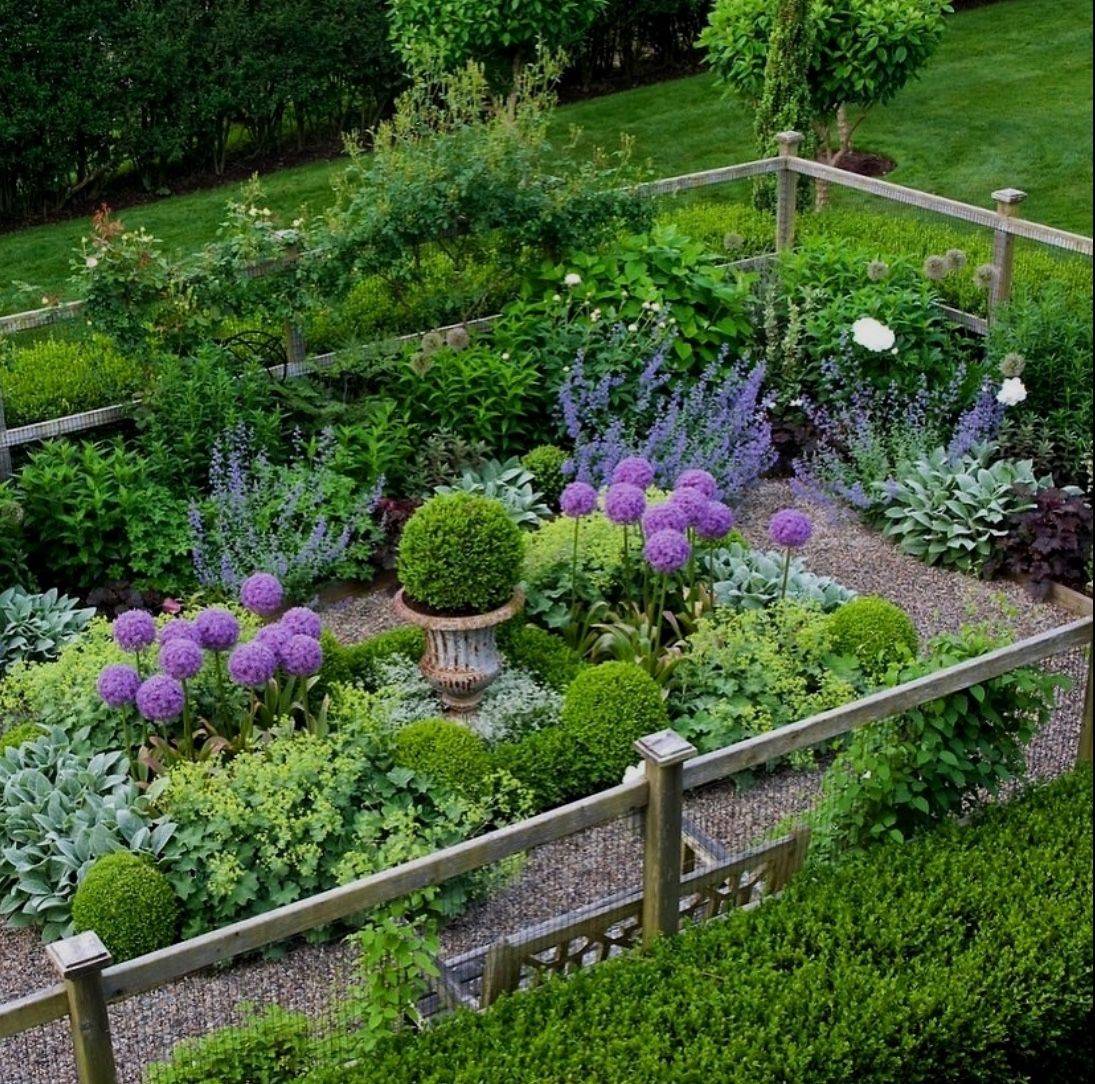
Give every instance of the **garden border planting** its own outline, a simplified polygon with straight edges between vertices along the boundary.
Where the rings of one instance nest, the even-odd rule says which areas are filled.
[[[112,967],[98,937],[83,935],[57,943],[50,953],[65,982],[0,1007],[0,1039],[69,1015],[82,1084],[108,1084],[116,1079],[105,1005],[156,988],[180,977],[476,869],[641,809],[645,820],[642,917],[644,942],[676,932],[680,919],[681,873],[686,841],[681,818],[684,791],[900,713],[1075,648],[1090,647],[1093,623],[1088,603],[1084,617],[931,674],[693,759],[694,749],[670,730],[650,735],[635,744],[646,762],[646,775],[556,809],[310,897]],[[1080,762],[1092,761],[1092,667],[1089,653],[1081,730],[1076,756]]]
[[[775,246],[777,253],[794,245],[795,192],[798,176],[813,178],[994,230],[994,277],[988,319],[945,305],[939,307],[949,322],[985,336],[988,332],[994,308],[1010,299],[1014,238],[1019,237],[1090,257],[1093,252],[1093,238],[1018,218],[1016,212],[1026,193],[1009,187],[994,191],[995,211],[877,179],[862,176],[796,156],[795,152],[803,137],[794,132],[780,133],[780,155],[636,185],[634,190],[641,195],[672,194],[773,173],[779,175]],[[0,480],[11,476],[11,447],[116,423],[129,415],[133,403],[114,404],[75,414],[7,429],[0,399]],[[0,334],[36,329],[79,317],[85,302],[75,301],[0,317]],[[275,368],[286,376],[298,376],[331,364],[335,353],[306,358],[301,330],[289,324],[286,329],[286,365]],[[263,277],[285,266],[286,260],[274,260],[247,269],[246,277]],[[763,255],[729,265],[744,269],[755,268],[772,257]],[[398,337],[397,342],[415,341],[430,333],[424,331]],[[488,326],[493,318],[484,317],[466,326]]]

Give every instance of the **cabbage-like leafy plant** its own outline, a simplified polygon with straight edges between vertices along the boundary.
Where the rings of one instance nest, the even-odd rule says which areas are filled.
[[[0,915],[11,927],[39,926],[46,941],[71,934],[71,899],[83,874],[98,857],[122,849],[159,858],[173,835],[176,827],[165,819],[151,819],[136,784],[130,779],[127,759],[119,752],[91,752],[87,747],[88,728],[69,735],[56,726],[38,740],[5,750],[0,759],[0,822],[4,827],[4,845],[0,850]]]
[[[94,616],[94,608],[77,608],[76,600],[59,594],[55,587],[44,593],[29,593],[18,587],[12,587],[0,593],[0,674],[16,661],[45,661],[56,657],[62,647],[74,639]]]
[[[1052,484],[1050,479],[1035,479],[1031,461],[992,460],[994,448],[983,444],[954,462],[942,447],[907,467],[901,480],[884,482],[876,489],[883,506],[883,532],[897,541],[900,549],[929,563],[979,574],[1008,533],[1009,519],[1034,507],[1036,492]]]
[[[776,603],[781,597],[784,572],[784,555],[776,551],[756,550],[736,541],[710,552],[705,558],[716,605],[739,610],[759,610]],[[786,585],[786,598],[828,612],[833,611],[857,594],[833,579],[808,572],[801,558],[791,558]]]
[[[466,468],[454,484],[435,486],[435,493],[444,494],[462,491],[484,496],[500,501],[513,521],[519,526],[533,529],[551,516],[551,510],[545,502],[542,494],[536,490],[534,477],[515,456],[501,463],[493,458],[477,468]]]

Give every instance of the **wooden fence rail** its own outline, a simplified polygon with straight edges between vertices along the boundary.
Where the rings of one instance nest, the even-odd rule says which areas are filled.
[[[777,253],[794,243],[796,177],[806,176],[993,230],[995,279],[989,296],[989,319],[941,304],[940,309],[947,320],[983,336],[987,334],[993,311],[1009,299],[1012,281],[1013,239],[1018,237],[1092,257],[1092,238],[1017,218],[1013,212],[1025,194],[1013,188],[994,191],[995,211],[874,178],[864,177],[795,155],[802,136],[795,132],[786,132],[779,135],[780,151],[777,156],[635,185],[635,191],[646,196],[673,194],[768,174],[777,174],[777,207],[774,246]],[[118,423],[130,415],[134,403],[113,404],[77,414],[32,423],[8,430],[5,425],[3,403],[0,395],[0,480],[11,476],[11,448],[49,438],[68,435]],[[0,335],[41,328],[82,316],[86,302],[79,300],[0,317]],[[286,336],[289,367],[284,367],[288,376],[299,376],[332,363],[333,353],[306,358],[300,328],[289,328]],[[293,255],[247,269],[247,277],[259,277],[282,270],[293,262]],[[397,343],[421,339],[426,331],[398,337]],[[767,260],[767,256],[736,263],[745,267]],[[494,316],[474,321],[473,325],[488,326]]]
[[[685,792],[853,730],[1078,647],[1091,647],[1092,619],[1089,612],[1081,618],[997,650],[703,756],[671,731],[650,735],[635,744],[646,763],[646,776],[434,853],[120,964],[109,966],[97,938],[70,939],[50,949],[63,982],[0,1007],[0,1040],[69,1015],[82,1084],[114,1084],[106,1005],[138,995],[205,968],[347,918],[407,894],[493,864],[511,856],[642,810],[645,842],[641,899],[614,899],[597,911],[567,918],[580,923],[597,916],[602,929],[625,916],[640,922],[643,941],[675,932],[681,916],[680,900],[691,888],[710,890],[726,881],[708,870],[684,875],[688,832],[681,819]],[[513,942],[513,954],[492,963],[489,990],[513,989],[534,951],[545,947],[539,931]],[[800,860],[804,839],[793,844],[783,841],[753,856],[777,887]],[[1077,759],[1090,760],[1092,720],[1090,655]],[[727,875],[751,865],[718,853],[707,856]],[[451,989],[447,1000],[462,999]],[[733,884],[718,891],[737,892]]]

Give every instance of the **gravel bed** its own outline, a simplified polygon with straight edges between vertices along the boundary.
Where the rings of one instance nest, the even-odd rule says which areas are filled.
[[[223,970],[196,975],[111,1009],[111,1020],[123,1082],[140,1080],[139,1065],[166,1056],[175,1040],[240,1019],[240,1002],[281,1005],[324,1017],[352,973],[352,952],[344,943],[295,946],[279,959],[248,961]],[[1056,606],[1034,601],[1020,585],[1006,582],[983,583],[953,572],[934,569],[899,553],[887,540],[856,522],[819,518],[805,554],[808,567],[862,593],[880,593],[905,607],[925,637],[976,621],[1009,628],[1020,638],[1062,624],[1074,616]],[[535,849],[485,897],[447,925],[442,934],[443,956],[450,957],[639,884],[642,851],[639,821],[634,815]],[[785,770],[759,778],[752,787],[739,793],[728,783],[715,784],[688,796],[687,815],[702,829],[732,849],[747,846],[790,815],[808,808],[820,792],[822,769],[808,771]],[[1053,661],[1053,668],[1073,675],[1073,689],[1059,694],[1054,717],[1027,749],[1030,775],[1055,775],[1072,763],[1078,734],[1084,672],[1083,652],[1074,651]],[[73,1078],[66,1027],[58,1023],[0,1044],[0,1080],[12,1084],[64,1084]],[[342,641],[353,642],[395,624],[388,605],[395,585],[387,578],[366,594],[321,602],[323,621]],[[53,982],[41,945],[31,931],[0,930],[0,1000],[21,995]],[[785,483],[765,482],[741,511],[739,526],[753,544],[767,548],[766,522],[775,510],[793,503]]]

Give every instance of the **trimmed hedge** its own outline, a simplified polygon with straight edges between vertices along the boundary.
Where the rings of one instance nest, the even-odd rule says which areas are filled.
[[[831,616],[830,625],[834,648],[840,653],[854,656],[865,670],[872,674],[883,673],[891,664],[914,658],[918,647],[918,636],[916,628],[909,616],[901,607],[880,596],[859,596],[839,607]]]
[[[474,797],[483,791],[486,779],[491,769],[490,755],[482,738],[462,723],[446,718],[421,719],[408,724],[396,732],[393,757],[397,765],[430,777],[450,787],[453,791]]]
[[[587,665],[580,655],[560,637],[532,624],[524,624],[520,617],[499,628],[497,636],[499,646],[509,664],[530,673],[541,683],[563,693]]]
[[[426,646],[424,631],[415,626],[401,626],[387,630],[358,643],[347,645],[343,644],[328,630],[324,630],[321,638],[324,654],[324,662],[320,672],[321,684],[325,689],[337,683],[360,685],[370,691],[375,691],[378,680],[377,668],[380,663],[398,658],[404,658],[417,663],[424,654]]]
[[[1092,1055],[1092,797],[1090,769],[1037,788],[1006,805],[990,809],[969,827],[950,823],[909,844],[882,846],[832,865],[813,867],[795,879],[780,899],[665,940],[650,955],[628,955],[528,993],[505,997],[487,1014],[461,1013],[418,1035],[409,1032],[386,1041],[353,1067],[325,1065],[306,1078],[309,1084],[493,1084],[595,1081],[599,1084],[676,1081],[844,1083],[963,1081],[983,1084],[1086,1079]]]

